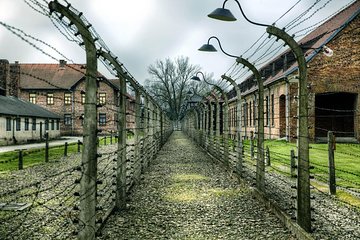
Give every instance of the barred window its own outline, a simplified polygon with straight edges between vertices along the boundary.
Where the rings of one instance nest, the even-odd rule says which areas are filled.
[[[105,105],[106,103],[106,93],[99,93],[99,97],[98,101],[100,105]]]
[[[64,125],[65,125],[67,126],[72,125],[72,121],[71,114],[64,114]]]
[[[99,125],[102,126],[106,125],[106,113],[99,113]]]
[[[36,93],[30,93],[29,96],[29,101],[34,104],[36,104]]]
[[[53,105],[54,103],[54,94],[52,93],[47,93],[47,105]]]
[[[70,105],[72,101],[71,100],[71,93],[64,93],[64,104],[66,105]]]

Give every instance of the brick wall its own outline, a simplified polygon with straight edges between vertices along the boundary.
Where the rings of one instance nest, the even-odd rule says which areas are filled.
[[[9,64],[8,60],[2,59],[0,59],[0,95],[6,95],[6,87],[9,77]]]
[[[62,116],[61,123],[61,135],[82,135],[83,133],[82,117],[84,113],[84,104],[82,103],[81,94],[85,89],[85,81],[81,81],[71,92],[62,90],[61,91],[47,90],[21,90],[20,96],[22,99],[29,100],[29,93],[36,93],[37,95],[36,103],[49,110]],[[102,130],[102,134],[109,134],[117,131],[117,118],[118,114],[117,97],[117,90],[102,80],[99,84],[98,93],[106,93],[106,103],[104,106],[98,107],[98,114],[97,118],[99,122],[99,114],[106,114],[106,125],[99,125],[98,128]],[[127,128],[133,128],[133,104],[127,104],[129,114]],[[74,101],[69,105],[65,105],[64,99],[65,93],[71,93]],[[72,125],[64,125],[64,114],[70,114],[72,119]],[[52,93],[54,98],[54,103],[50,105],[47,102],[47,93]]]
[[[337,92],[344,92],[358,94],[360,93],[360,38],[358,37],[360,33],[359,24],[360,26],[360,18],[359,16],[351,22],[339,35],[326,45],[334,51],[333,57],[327,57],[323,54],[319,54],[309,63],[308,76],[308,81],[311,87],[310,91],[309,114],[311,116],[315,116],[315,101],[314,97],[316,93]],[[356,105],[355,103],[356,109],[354,125],[355,131],[355,137],[360,141],[360,122],[358,114],[360,110],[360,99],[358,95]],[[315,118],[310,116],[309,120],[310,130],[310,137],[314,139]]]

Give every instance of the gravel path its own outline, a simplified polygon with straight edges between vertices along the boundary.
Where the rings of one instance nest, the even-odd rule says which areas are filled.
[[[244,185],[239,184],[228,175],[220,164],[213,161],[181,132],[174,132],[157,157],[150,165],[148,172],[144,174],[142,180],[134,189],[129,198],[128,209],[111,216],[104,229],[100,239],[215,239],[296,239],[281,224],[278,219],[253,198],[248,188]]]

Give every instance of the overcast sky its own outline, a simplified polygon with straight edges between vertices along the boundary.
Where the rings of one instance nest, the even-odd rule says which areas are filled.
[[[173,58],[180,56],[188,56],[192,64],[199,65],[207,73],[213,72],[216,79],[226,72],[235,61],[221,53],[204,53],[196,50],[212,35],[219,37],[225,50],[234,55],[241,55],[265,32],[265,28],[253,25],[245,21],[234,1],[229,0],[226,5],[239,20],[235,22],[224,22],[211,19],[206,16],[215,9],[222,6],[223,0],[69,0],[75,8],[82,12],[87,19],[101,36],[107,45],[138,81],[142,83],[148,78],[147,67],[158,59]],[[84,50],[74,43],[67,40],[52,24],[49,18],[38,13],[29,7],[24,0],[0,0],[0,21],[23,30],[27,33],[52,45],[67,57],[77,63],[85,63],[85,55]],[[42,53],[17,37],[0,24],[0,59],[7,59],[11,62],[18,61],[22,63],[55,63],[55,61]],[[299,0],[240,0],[242,6],[249,19],[262,23],[271,24]],[[322,0],[306,15],[302,19],[309,18],[302,24],[289,32],[292,33],[303,28],[314,24],[335,12],[354,0],[333,0],[326,4],[330,0]],[[302,0],[296,7],[275,24],[281,28],[290,22],[297,16],[312,5],[317,0]],[[99,66],[99,71],[108,77],[112,77],[103,66]],[[57,54],[51,53],[58,59],[63,58]],[[218,48],[217,42],[212,42],[214,46]],[[322,5],[327,5],[317,11]]]

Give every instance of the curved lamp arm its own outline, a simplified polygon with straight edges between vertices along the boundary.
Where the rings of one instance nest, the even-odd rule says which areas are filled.
[[[210,44],[210,40],[212,39],[216,39],[221,50],[224,54],[230,57],[236,58],[239,56],[232,55],[224,51],[224,49],[223,49],[220,41],[216,36],[212,36],[208,39],[207,44],[205,44],[197,50],[201,51],[214,52],[216,52],[217,51],[215,47],[214,46]]]

